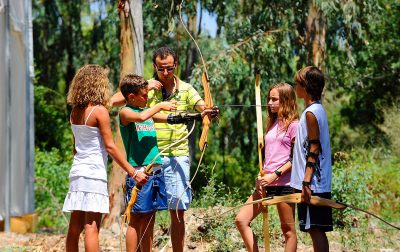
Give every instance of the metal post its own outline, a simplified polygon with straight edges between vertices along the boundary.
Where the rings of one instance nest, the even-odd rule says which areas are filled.
[[[6,181],[6,185],[5,206],[6,204],[5,213],[5,224],[4,228],[7,233],[11,231],[10,219],[11,201],[11,60],[10,29],[10,0],[6,0],[5,5],[5,10],[6,40],[5,45],[6,67],[6,74],[7,78],[6,79],[8,91],[7,89],[7,134],[7,162]]]
[[[31,143],[32,139],[31,132],[32,123],[31,118],[31,114],[33,113],[31,105],[31,99],[32,101],[31,92],[30,67],[30,27],[29,23],[30,17],[30,0],[25,0],[25,33],[26,37],[25,44],[25,49],[26,71],[26,175],[25,198],[25,210],[29,213],[34,212],[34,203],[32,208],[32,199],[31,197],[33,188],[31,186],[34,182],[30,179],[33,178],[32,170],[31,153],[32,152]]]
[[[34,188],[35,180],[34,181],[35,175],[35,168],[34,164],[35,152],[35,148],[34,125],[34,81],[35,75],[34,77],[33,54],[33,35],[32,12],[32,0],[27,0],[28,2],[28,34],[29,38],[27,40],[30,46],[29,48],[29,57],[28,74],[32,74],[29,77],[29,84],[30,108],[29,112],[30,120],[30,125],[29,129],[30,137],[29,145],[30,165],[29,164],[30,170],[30,181],[29,186],[30,184],[29,190],[30,194],[30,204],[28,210],[31,214],[35,212],[35,192]]]

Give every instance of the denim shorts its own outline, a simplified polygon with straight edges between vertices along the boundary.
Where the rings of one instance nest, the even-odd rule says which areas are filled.
[[[164,210],[168,209],[167,204],[167,199],[165,191],[165,182],[161,172],[156,173],[154,174],[150,174],[148,182],[146,184],[138,194],[137,197],[137,202],[133,205],[131,209],[131,213],[147,213],[152,212],[155,210]],[[127,190],[126,199],[128,203],[130,199],[133,187],[136,185],[136,181],[134,180],[128,175],[126,179]]]
[[[168,205],[168,209],[173,210],[177,209],[180,210],[188,210],[189,205],[192,200],[191,189],[190,187],[186,190],[179,203],[179,205],[177,205],[179,199],[186,188],[189,184],[190,180],[190,171],[189,156],[161,156],[162,164],[162,168],[163,176],[165,180],[167,197]]]

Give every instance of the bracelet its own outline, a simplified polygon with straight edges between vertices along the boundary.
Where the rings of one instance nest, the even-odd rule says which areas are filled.
[[[136,170],[136,172],[134,176],[133,175],[132,179],[136,179],[135,178],[137,175],[139,171],[140,170]]]

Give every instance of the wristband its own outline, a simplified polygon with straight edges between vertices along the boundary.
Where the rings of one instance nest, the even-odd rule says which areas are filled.
[[[282,173],[282,171],[278,171],[278,169],[273,172],[279,177],[281,177]]]
[[[136,170],[136,172],[134,176],[133,175],[132,179],[136,179],[135,178],[137,175],[139,171],[140,170]]]
[[[303,180],[302,185],[310,189],[311,182],[308,182],[304,181]]]

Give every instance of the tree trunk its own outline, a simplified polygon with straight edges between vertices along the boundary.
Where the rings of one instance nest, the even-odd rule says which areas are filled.
[[[326,26],[326,21],[321,9],[314,5],[312,1],[310,0],[310,7],[309,14],[307,22],[306,47],[308,51],[308,55],[307,59],[308,65],[312,65],[317,67],[323,71],[323,62],[325,54],[325,46]],[[320,102],[322,105],[324,98],[324,93],[323,91],[321,97]]]
[[[143,31],[142,8],[142,1],[136,0],[130,0],[129,12],[125,5],[129,3],[129,1],[119,0],[118,7],[121,26],[121,35],[120,39],[121,43],[121,64],[120,81],[126,74],[131,73],[143,76],[143,69],[144,65],[143,54]],[[109,183],[110,214],[105,216],[104,223],[104,227],[106,228],[110,227],[113,223],[118,222],[119,217],[123,214],[125,207],[123,197],[121,190],[121,184],[125,184],[126,172],[113,160]],[[126,158],[126,154],[118,125],[115,139],[115,143],[118,148],[124,155]],[[118,118],[116,121],[118,124]]]
[[[316,6],[310,0],[310,7],[309,14],[307,22],[306,46],[309,53],[307,59],[308,65],[313,65],[321,69],[325,54],[325,47],[326,25],[326,21],[321,9]]]

